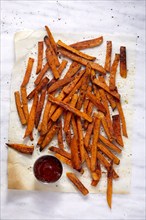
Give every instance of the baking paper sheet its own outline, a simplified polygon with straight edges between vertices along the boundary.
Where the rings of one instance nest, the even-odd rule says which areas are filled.
[[[36,145],[38,138],[37,130],[34,130],[34,141],[32,142],[27,139],[23,140],[25,129],[20,123],[15,104],[14,95],[14,91],[19,90],[26,69],[28,58],[32,56],[35,60],[31,78],[27,88],[28,94],[34,87],[33,83],[36,76],[35,74],[37,61],[37,45],[38,41],[42,41],[47,32],[40,30],[36,31],[30,30],[26,30],[15,34],[14,40],[15,44],[15,53],[16,61],[12,72],[11,87],[11,107],[10,112],[9,135],[9,143],[19,143],[34,144],[35,148],[34,152],[32,156],[22,154],[12,149],[8,149],[8,189],[35,190],[40,190],[64,192],[78,192],[66,176],[66,172],[73,171],[67,165],[63,165],[63,174],[61,179],[55,183],[43,184],[36,180],[33,174],[33,164],[38,157],[48,154],[48,146],[41,153]],[[106,41],[111,40],[113,45],[112,60],[114,59],[114,54],[119,52],[120,46],[126,46],[127,52],[128,75],[127,79],[122,79],[119,74],[119,69],[117,75],[117,82],[119,93],[121,94],[122,104],[126,119],[129,138],[123,138],[125,145],[121,155],[119,157],[121,161],[119,166],[114,165],[115,170],[119,175],[121,177],[113,182],[113,193],[130,193],[131,167],[131,156],[132,134],[132,123],[133,107],[132,103],[134,87],[135,55],[135,38],[131,36],[119,36],[116,34],[111,35],[103,34],[104,42],[98,47],[86,50],[85,52],[97,57],[97,62],[103,66],[104,66],[106,47]],[[90,193],[105,192],[106,190],[106,174],[103,173],[102,177],[97,187],[91,186],[91,177],[86,167],[83,175],[79,174],[78,172],[74,171],[83,183],[88,189]],[[79,41],[96,37],[101,36],[101,33],[93,34],[92,33],[88,34],[60,33],[53,33],[56,41],[60,39],[66,43],[69,44]],[[57,140],[55,136],[50,145],[57,146]],[[52,75],[49,70],[47,74],[50,79]],[[68,68],[70,63],[68,63],[65,72]],[[44,65],[46,61],[44,53]],[[50,151],[49,154],[53,154]],[[31,106],[30,102],[29,109]]]

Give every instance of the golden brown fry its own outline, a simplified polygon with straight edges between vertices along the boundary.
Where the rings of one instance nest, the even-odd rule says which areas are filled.
[[[85,148],[84,150],[85,156],[85,160],[88,168],[90,172],[91,166],[91,161],[89,156]]]
[[[58,131],[58,127],[55,123],[50,130],[48,132],[45,137],[45,138],[42,143],[40,147],[40,151],[41,151],[50,143],[54,136],[57,132]]]
[[[92,179],[91,185],[93,186],[97,186],[100,180],[102,174],[101,173],[101,167],[98,159],[97,158],[96,171],[95,169],[96,176],[96,180]]]
[[[126,78],[127,76],[127,68],[126,53],[126,47],[122,46],[120,48],[120,73],[121,77]]]
[[[65,78],[58,80],[54,83],[48,88],[48,93],[51,93],[58,89],[59,89],[65,85],[73,80],[73,78],[69,78],[65,77]]]
[[[46,135],[40,135],[38,140],[37,145],[39,145],[40,146],[45,138]]]
[[[78,50],[79,50],[95,47],[101,45],[101,44],[103,41],[103,37],[102,36],[97,38],[92,39],[79,42],[72,44],[70,46]]]
[[[73,61],[70,66],[66,74],[66,77],[72,77],[73,76],[80,70],[81,66],[80,64],[74,61]]]
[[[120,161],[119,158],[118,158],[108,149],[102,144],[98,142],[97,145],[98,149],[103,152],[106,156],[112,160],[113,160],[114,163],[118,165],[119,165]]]
[[[78,134],[79,147],[81,159],[82,164],[85,160],[85,154],[84,143],[83,136],[82,127],[81,120],[78,116],[77,120],[77,124]]]
[[[33,131],[35,122],[36,110],[38,102],[38,93],[36,92],[34,96],[33,104],[32,105],[29,116],[27,126],[25,133],[24,138],[30,135],[31,135],[31,134]]]
[[[65,157],[70,160],[71,160],[71,153],[68,152],[62,149],[52,146],[48,148],[50,149],[49,150],[53,152],[57,153]]]
[[[49,69],[49,65],[50,64],[46,63],[39,74],[34,82],[35,85],[37,86],[41,81],[45,74]]]
[[[86,133],[84,139],[84,145],[87,150],[90,142],[91,136],[93,130],[94,124],[94,117],[92,123],[89,123],[88,127],[86,131]]]
[[[63,138],[62,126],[62,122],[61,119],[58,123],[58,127],[59,127],[57,136],[58,140],[58,145],[60,149],[64,149]]]
[[[55,64],[54,56],[53,55],[49,49],[46,49],[46,57],[49,65],[52,71],[54,78],[57,79],[59,78],[59,73]]]
[[[73,168],[72,165],[72,161],[66,157],[58,153],[57,154],[56,152],[55,157],[57,157],[61,162],[66,164],[72,168]]]
[[[93,131],[93,138],[91,150],[91,170],[92,172],[95,171],[96,165],[97,155],[96,157],[97,151],[97,143],[99,138],[100,128],[100,119],[96,117],[95,118],[95,119]]]
[[[41,135],[43,135],[47,133],[48,129],[49,114],[49,113],[51,106],[51,102],[49,101],[47,101],[45,107],[43,114],[43,116],[41,124]]]
[[[92,113],[94,105],[93,103],[89,101],[89,103],[87,109],[87,113],[90,117],[92,114]],[[87,129],[89,123],[87,122],[89,121],[85,121],[84,124],[84,128]]]
[[[49,28],[47,27],[49,26],[45,26],[45,28],[47,32],[51,45],[55,53],[57,54],[57,46],[53,36]]]
[[[36,74],[37,74],[41,71],[42,67],[43,57],[43,49],[44,45],[42,40],[41,42],[38,42],[38,58],[37,67]]]
[[[115,57],[113,63],[111,67],[110,73],[109,86],[110,91],[111,90],[115,90],[116,86],[116,75],[118,64],[120,59],[120,55],[119,54],[115,54]]]
[[[117,107],[120,117],[120,119],[122,123],[122,128],[123,136],[128,137],[126,125],[126,122],[124,114],[120,100],[118,103],[116,100]]]
[[[107,92],[113,96],[117,99],[119,100],[120,99],[120,95],[115,91],[111,91],[108,86],[104,83],[98,80],[99,79],[94,79],[93,82],[94,83],[98,86],[103,89]]]
[[[46,88],[45,88],[41,90],[43,91],[42,92],[39,100],[38,103],[36,110],[35,127],[37,128],[41,117],[42,111],[44,105],[46,93]]]
[[[21,94],[21,98],[22,102],[23,110],[25,117],[26,121],[28,121],[29,113],[28,109],[28,105],[27,94],[26,87],[22,87],[20,88]]]
[[[58,105],[71,112],[72,112],[78,116],[81,117],[90,122],[92,122],[92,117],[88,116],[86,113],[82,112],[75,108],[63,101],[61,101],[54,97],[50,95],[49,94],[49,98],[48,98],[50,102],[54,103]],[[53,114],[51,118],[54,122],[55,121],[59,118],[56,119]]]
[[[72,138],[70,146],[71,150],[71,157],[72,165],[74,169],[79,170],[81,169],[81,161],[79,155],[79,150],[78,141],[76,137],[77,136],[73,136],[73,138]]]
[[[76,116],[72,115],[71,122],[74,135],[78,140],[78,133],[77,126],[76,122],[75,117]]]
[[[107,41],[106,55],[105,62],[105,66],[104,67],[107,72],[110,72],[111,65],[111,61],[112,47],[112,41]]]
[[[113,188],[112,183],[113,177],[113,173],[112,164],[109,170],[108,169],[107,178],[107,202],[110,208],[111,208],[112,204],[112,193],[113,189],[112,191]]]
[[[108,161],[104,156],[103,154],[98,151],[97,152],[97,158],[106,169],[109,170],[111,166],[111,165]],[[113,170],[113,178],[115,179],[119,178],[118,174],[116,173],[114,169]]]
[[[21,87],[25,87],[28,83],[30,78],[33,66],[34,60],[33,58],[29,58],[26,71],[24,76],[23,81],[21,85]]]
[[[70,126],[68,130],[65,134],[66,138],[66,143],[67,141],[68,146],[70,146],[71,140],[71,135]]]
[[[58,40],[57,44],[62,47],[69,51],[70,52],[71,52],[79,56],[88,60],[92,60],[91,61],[96,59],[96,57],[91,56],[77,50],[68,45],[67,45],[60,40]]]
[[[63,49],[58,49],[59,52],[63,55],[73,60],[78,62],[79,63],[83,64],[85,67],[89,62],[91,66],[91,68],[96,70],[102,74],[104,74],[105,76],[106,72],[105,69],[100,65],[97,63],[89,61],[83,58],[69,52]]]
[[[64,131],[67,132],[69,128],[72,115],[72,112],[67,112],[65,116],[64,123]],[[74,94],[70,103],[71,106],[74,107],[75,107],[76,104],[78,99],[78,95],[76,94]]]
[[[38,93],[46,86],[49,81],[50,80],[46,77],[35,87],[36,88],[32,90],[27,97],[27,99],[30,99],[28,100],[32,99],[36,92],[38,92]]]
[[[14,92],[16,106],[19,117],[22,125],[25,125],[27,123],[23,110],[22,104],[20,99],[20,95],[19,91],[18,91]]]
[[[121,153],[121,149],[112,143],[110,141],[100,134],[99,137],[100,140],[107,146],[111,149],[118,153]]]
[[[112,116],[113,122],[113,128],[114,134],[116,141],[119,145],[123,147],[124,145],[123,140],[121,134],[120,118],[120,116],[118,115],[114,115]]]
[[[68,62],[68,61],[63,59],[59,67],[58,68],[58,72],[60,76],[61,74],[64,70],[65,69]]]
[[[63,88],[63,90],[66,94],[70,93],[80,79],[83,75],[85,71],[86,70],[81,70],[80,72],[76,74],[75,78],[67,85]]]
[[[76,176],[74,173],[66,173],[67,176],[70,180],[79,190],[83,195],[87,195],[89,192],[85,187]]]
[[[29,146],[24,144],[20,144],[14,143],[15,144],[6,143],[7,146],[12,148],[22,153],[28,154],[32,154],[34,150],[34,146],[33,145]]]
[[[103,115],[104,114],[100,112],[99,111],[98,116],[101,120],[102,125],[107,136],[109,140],[109,141],[113,141],[113,139],[109,130],[107,122],[105,116]]]
[[[108,100],[113,111],[114,111],[116,107],[116,103],[114,97],[108,93],[106,91],[106,96]]]
[[[87,108],[89,103],[89,99],[86,98],[84,101],[83,106],[83,110],[86,114],[87,112]],[[89,85],[87,89],[87,92],[91,92],[92,91],[92,87]]]

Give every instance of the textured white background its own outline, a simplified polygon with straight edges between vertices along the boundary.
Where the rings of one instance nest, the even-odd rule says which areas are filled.
[[[145,23],[145,1],[126,1],[121,1],[33,1],[2,1],[1,19],[2,17],[1,30],[1,219],[5,220],[8,219],[129,219],[145,219],[145,214],[144,210],[145,206],[145,126],[145,97],[144,93],[145,83]],[[96,195],[90,194],[87,199],[78,194],[55,193],[18,191],[7,191],[7,177],[6,173],[7,165],[7,151],[5,144],[8,138],[8,127],[10,96],[10,87],[11,73],[14,62],[14,56],[13,39],[14,33],[25,28],[37,29],[46,25],[47,23],[54,32],[83,32],[89,31],[90,32],[128,34],[134,34],[137,38],[136,50],[137,50],[135,86],[134,116],[133,151],[132,187],[131,194],[127,195],[114,195],[113,200],[113,209],[109,210],[106,203],[105,195],[100,194]]]

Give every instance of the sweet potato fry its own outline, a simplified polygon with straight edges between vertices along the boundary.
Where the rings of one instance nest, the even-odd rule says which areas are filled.
[[[98,149],[102,152],[109,158],[112,160],[113,160],[114,163],[118,165],[119,165],[120,161],[115,155],[102,144],[98,142],[97,145]]]
[[[106,91],[106,96],[108,100],[108,102],[109,102],[112,109],[114,111],[116,107],[116,103],[114,97],[108,93]]]
[[[94,123],[94,117],[92,123],[89,123],[88,127],[86,131],[86,133],[84,139],[84,145],[87,150],[90,142],[91,136],[91,135],[93,131]]]
[[[97,38],[92,39],[79,42],[72,44],[70,46],[78,50],[79,50],[95,47],[101,45],[101,44],[103,41],[103,37],[102,36]]]
[[[59,78],[59,73],[55,64],[54,56],[53,55],[49,49],[46,49],[46,57],[49,65],[52,71],[54,78],[57,79]]]
[[[97,143],[99,138],[100,128],[100,119],[96,117],[95,118],[95,119],[93,131],[93,138],[91,150],[91,170],[92,172],[95,171],[96,165],[97,155],[96,157],[97,149]]]
[[[63,138],[62,126],[62,122],[61,119],[58,123],[59,128],[58,131],[57,137],[58,141],[58,145],[60,149],[64,149]]]
[[[74,135],[73,138],[72,138],[70,146],[71,150],[71,157],[72,165],[74,169],[79,170],[81,169],[81,161],[79,155],[79,150],[78,141],[76,137]]]
[[[88,116],[86,113],[82,112],[68,104],[63,101],[61,101],[54,97],[50,95],[49,94],[49,98],[48,98],[50,102],[54,103],[58,105],[67,110],[72,112],[78,116],[81,117],[90,122],[92,122],[92,117]],[[56,121],[56,118],[54,118],[53,114],[51,118],[53,121]]]
[[[35,85],[37,86],[41,81],[45,74],[49,69],[49,65],[50,64],[46,63],[39,74],[34,82]]]
[[[36,92],[38,92],[38,93],[46,86],[49,81],[50,80],[46,77],[35,87],[36,88],[32,90],[27,97],[27,99],[30,99],[28,100],[32,99]]]
[[[77,55],[88,60],[92,60],[91,61],[96,59],[96,57],[91,56],[79,51],[68,45],[67,45],[60,40],[58,40],[57,44],[62,47],[64,48],[70,52],[72,52],[72,53]]]
[[[41,71],[42,67],[43,57],[43,48],[44,46],[43,41],[39,41],[41,42],[38,42],[38,58],[37,67],[36,74],[37,74]]]
[[[69,147],[71,143],[71,135],[70,126],[69,129],[67,131],[66,133],[65,131],[66,141]]]
[[[98,110],[104,113],[106,113],[107,112],[105,108],[102,103],[101,103],[97,100],[96,96],[94,96],[91,92],[87,91],[86,95],[90,100],[97,108]]]
[[[127,68],[126,53],[126,47],[122,46],[120,48],[120,73],[121,77],[126,78],[127,76]]]
[[[38,102],[38,93],[36,92],[34,96],[33,104],[32,105],[29,116],[27,126],[25,133],[24,138],[30,135],[33,131],[34,126],[35,122],[36,110]]]
[[[113,128],[114,134],[116,141],[119,145],[123,147],[124,145],[123,140],[121,134],[120,118],[120,116],[118,115],[114,115],[112,116],[113,122]]]
[[[46,135],[40,135],[38,140],[37,145],[39,145],[40,146],[44,140]]]
[[[73,80],[73,78],[69,78],[65,77],[65,78],[58,80],[54,83],[48,88],[48,93],[51,93],[58,89],[59,89],[65,85]]]
[[[85,71],[86,70],[81,70],[80,72],[76,74],[75,78],[67,85],[63,88],[63,91],[67,94],[69,94],[72,90],[83,75]]]
[[[70,66],[66,74],[66,77],[72,77],[73,76],[80,70],[81,66],[80,64],[74,61],[73,61]]]
[[[119,103],[117,100],[116,102],[117,107],[120,117],[120,119],[122,123],[122,130],[123,136],[128,137],[126,125],[126,122],[124,114],[120,100]]]
[[[104,83],[98,80],[99,79],[94,79],[93,82],[94,83],[98,86],[103,89],[114,97],[119,100],[120,99],[120,95],[115,91],[111,91],[108,86]]]
[[[93,179],[91,183],[92,186],[97,186],[101,177],[102,173],[101,175],[101,168],[98,158],[96,164],[96,168],[95,172],[97,176],[96,175],[96,180]]]
[[[57,54],[57,46],[53,36],[48,26],[45,26],[45,28],[47,32],[51,45],[52,46],[55,53]]]
[[[23,110],[26,120],[27,121],[28,121],[29,113],[28,109],[28,105],[27,94],[26,87],[22,87],[20,88],[21,94],[21,98],[22,102]]]
[[[23,110],[22,104],[20,99],[20,95],[19,91],[18,91],[14,92],[16,106],[19,117],[22,125],[25,125],[27,123]]]
[[[93,103],[89,101],[89,103],[87,109],[87,113],[86,111],[87,115],[91,116],[92,114],[93,109],[94,105]],[[89,123],[90,122],[86,121],[84,123],[84,128],[87,129]]]
[[[112,164],[109,170],[108,169],[107,178],[107,202],[110,208],[111,208],[112,204],[112,193],[113,189],[112,191],[113,187],[112,184],[113,186],[112,182],[113,178],[113,173]]]
[[[72,168],[73,168],[72,163],[72,161],[66,157],[58,153],[57,154],[56,152],[55,157],[57,157],[61,162],[66,164]]]
[[[68,61],[63,59],[59,67],[58,68],[58,72],[60,76],[61,74],[66,67],[66,66],[68,62]]]
[[[24,144],[20,144],[14,143],[15,144],[6,143],[7,146],[16,150],[19,152],[27,154],[32,154],[34,150],[34,146],[33,145],[29,146]]]
[[[90,61],[87,60],[83,58],[69,52],[63,49],[58,49],[58,50],[62,55],[67,57],[73,60],[78,62],[79,63],[83,64],[85,67],[89,62],[91,66],[91,68],[96,70],[102,74],[104,74],[105,76],[106,72],[105,69],[100,65],[97,63]]]
[[[41,92],[40,100],[38,102],[36,110],[35,125],[36,129],[37,128],[41,117],[42,111],[44,105],[46,93],[46,88],[45,88],[43,89],[42,90],[42,94]]]
[[[79,190],[84,196],[88,194],[89,192],[85,187],[76,176],[74,173],[66,173],[66,174],[69,179]]]
[[[87,166],[90,172],[91,166],[91,161],[89,156],[86,150],[87,149],[84,149],[85,159]]]
[[[71,153],[68,152],[62,149],[52,146],[48,148],[50,149],[49,150],[53,152],[57,153],[65,157],[70,160],[71,160]]]
[[[74,135],[78,140],[78,133],[77,126],[76,122],[75,117],[76,116],[72,115],[71,122]]]
[[[61,66],[60,65],[60,63],[57,55],[54,50],[52,46],[49,38],[47,37],[49,36],[45,36],[44,39],[46,45],[48,50],[49,50],[53,57],[54,65],[57,67]]]
[[[111,61],[112,47],[112,41],[107,41],[106,55],[105,62],[105,66],[104,67],[107,72],[110,72],[111,65]]]
[[[85,152],[84,145],[83,134],[81,120],[78,116],[77,120],[77,124],[78,134],[79,147],[81,159],[82,164],[83,163],[85,159]]]
[[[120,56],[119,54],[115,54],[115,57],[113,63],[111,67],[110,73],[109,84],[109,89],[111,90],[115,90],[116,86],[116,75],[118,64],[119,64]]]
[[[118,153],[121,153],[121,149],[112,143],[110,141],[100,134],[99,137],[100,140],[107,146],[111,149]]]
[[[109,130],[105,116],[104,117],[103,113],[99,112],[98,115],[98,116],[101,120],[102,125],[107,136],[109,140],[110,141],[114,140],[113,139]]]
[[[67,132],[69,128],[72,115],[72,112],[67,112],[65,116],[64,123],[64,131]],[[75,107],[76,103],[78,99],[78,95],[76,94],[74,94],[70,103],[71,106],[74,107]]]
[[[51,102],[49,101],[47,101],[45,107],[43,114],[43,116],[41,124],[41,135],[43,135],[47,133],[48,129],[49,114],[49,113],[51,106]]]
[[[40,147],[40,151],[42,151],[48,144],[49,146],[49,144],[53,138],[55,134],[56,134],[58,130],[58,127],[55,123],[50,130],[48,132],[45,137],[45,138],[42,143]]]
[[[84,101],[83,106],[83,110],[86,114],[87,112],[87,108],[89,103],[89,99],[86,98]],[[88,85],[87,92],[92,92],[92,88],[93,87],[89,86]]]
[[[24,76],[23,81],[21,85],[21,87],[25,87],[28,83],[30,78],[33,66],[34,60],[33,58],[29,58],[26,71]]]
[[[83,79],[82,85],[80,91],[79,100],[78,98],[77,106],[76,106],[78,110],[80,110],[85,99],[85,97],[88,86],[90,78],[91,68],[90,64],[87,64],[85,72]]]

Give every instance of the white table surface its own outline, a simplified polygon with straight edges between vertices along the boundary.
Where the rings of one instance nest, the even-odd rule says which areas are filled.
[[[128,1],[124,0],[120,1],[97,1],[2,1],[1,19],[2,17],[1,30],[1,219],[66,219],[125,219],[129,220],[134,219],[145,219],[145,139],[145,95],[144,91],[145,85],[145,24],[145,1]],[[107,33],[132,34],[137,36],[136,51],[136,65],[135,88],[134,115],[134,128],[132,148],[133,149],[132,164],[132,178],[131,193],[127,195],[113,195],[113,206],[112,211],[108,208],[105,195],[101,194],[90,194],[87,198],[83,198],[80,194],[64,193],[53,193],[47,192],[7,190],[7,149],[4,144],[8,139],[8,124],[10,108],[10,92],[11,74],[14,63],[14,52],[13,41],[14,33],[21,30],[28,29],[39,29],[46,25],[50,26],[52,32],[84,32]]]

